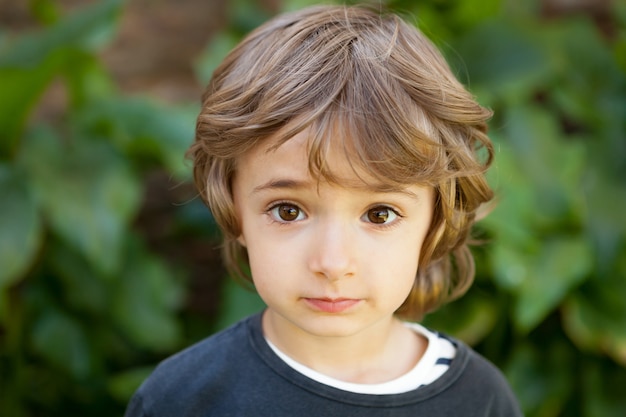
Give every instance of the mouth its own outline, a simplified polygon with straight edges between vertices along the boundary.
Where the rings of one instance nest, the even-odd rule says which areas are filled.
[[[361,302],[361,299],[339,298],[304,298],[304,301],[311,307],[315,310],[320,311],[326,313],[340,313],[345,311],[355,306]]]

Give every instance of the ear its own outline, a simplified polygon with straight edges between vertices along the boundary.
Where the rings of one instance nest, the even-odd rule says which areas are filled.
[[[245,238],[244,238],[243,234],[240,234],[236,239],[239,244],[243,247],[247,247],[246,244]]]

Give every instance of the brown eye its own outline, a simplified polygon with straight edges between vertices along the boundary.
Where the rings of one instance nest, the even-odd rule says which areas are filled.
[[[279,204],[271,209],[270,213],[275,219],[280,221],[289,222],[301,219],[302,215],[301,210],[297,206],[289,204]]]
[[[367,220],[372,223],[377,224],[383,224],[387,223],[392,220],[397,216],[393,210],[387,207],[375,207],[375,208],[368,210],[366,214]]]
[[[299,211],[296,207],[287,205],[281,205],[278,209],[280,218],[286,221],[292,221],[298,218]]]

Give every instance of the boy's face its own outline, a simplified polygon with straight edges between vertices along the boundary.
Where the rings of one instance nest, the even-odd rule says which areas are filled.
[[[434,189],[416,185],[393,191],[373,186],[374,179],[359,171],[366,184],[356,175],[341,151],[331,152],[327,161],[332,172],[342,179],[338,185],[311,177],[308,167],[307,134],[305,130],[274,150],[268,151],[274,141],[270,138],[237,160],[237,172],[233,184],[235,207],[242,231],[239,241],[247,248],[253,281],[259,294],[268,306],[266,319],[271,320],[275,329],[322,337],[353,336],[367,329],[383,329],[392,322],[393,313],[406,300],[415,279],[421,247],[431,222],[434,203]]]

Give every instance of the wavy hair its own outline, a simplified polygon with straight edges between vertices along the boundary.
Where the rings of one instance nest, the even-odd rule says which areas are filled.
[[[247,252],[237,241],[240,231],[234,208],[231,185],[239,157],[269,137],[277,138],[277,147],[305,128],[310,130],[309,167],[313,176],[330,181],[337,180],[325,164],[330,145],[339,143],[350,163],[363,169],[374,178],[395,187],[412,184],[432,185],[436,192],[433,220],[419,255],[419,265],[414,285],[407,299],[396,313],[405,319],[419,319],[426,313],[463,294],[472,283],[475,271],[473,258],[468,248],[469,235],[479,207],[494,196],[483,175],[493,159],[493,147],[486,133],[491,112],[480,105],[455,77],[437,48],[415,27],[392,13],[380,12],[364,6],[319,6],[277,16],[250,33],[215,70],[203,96],[194,142],[187,153],[193,164],[194,181],[224,233],[224,264],[234,276],[251,281],[247,268]]]

